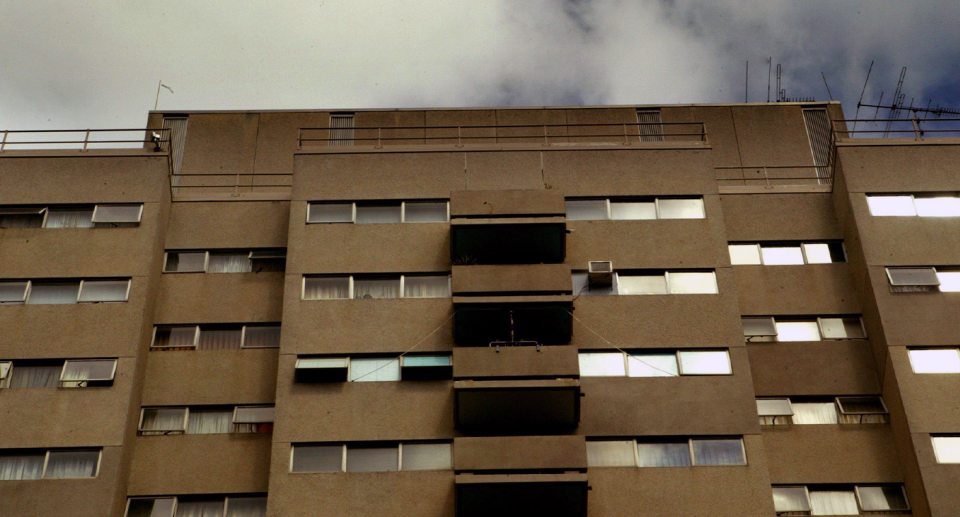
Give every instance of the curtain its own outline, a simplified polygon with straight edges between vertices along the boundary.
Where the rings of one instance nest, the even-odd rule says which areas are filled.
[[[853,491],[810,491],[811,515],[839,516],[840,515],[859,515],[859,512],[855,495]]]
[[[109,281],[104,280],[100,281],[83,281],[79,299],[80,302],[122,302],[127,301],[127,293],[129,285],[129,280],[113,280]]]
[[[44,478],[54,479],[61,478],[76,478],[95,477],[97,473],[97,469],[100,456],[100,451],[50,451],[46,470],[44,474]]]
[[[740,439],[719,439],[703,440],[693,439],[693,445],[694,463],[698,465],[745,465],[743,445]]]
[[[266,517],[267,501],[267,497],[229,497],[227,500],[227,508],[226,517]]]
[[[387,223],[401,223],[401,206],[398,204],[391,206],[368,206],[358,205],[356,208],[356,224],[362,224]]]
[[[690,466],[690,462],[689,447],[686,441],[681,443],[638,443],[637,446],[640,467],[675,467]]]
[[[33,454],[0,455],[0,480],[31,480],[40,479],[42,471],[45,455],[41,453]]]
[[[209,273],[247,273],[252,271],[252,265],[247,253],[238,254],[228,253],[210,253],[207,271]]]
[[[904,510],[908,507],[907,502],[902,489],[900,486],[878,486],[870,487],[860,486],[858,489],[862,506],[864,511],[881,511]]]
[[[347,472],[379,472],[394,471],[398,470],[399,452],[398,447],[382,448],[352,448],[348,446],[347,453]]]
[[[792,403],[794,413],[793,423],[797,425],[834,424],[839,424],[838,415],[835,404],[832,402],[818,403]]]
[[[350,361],[350,382],[400,381],[400,377],[399,358],[352,358]]]
[[[233,425],[232,421],[233,413],[232,409],[196,409],[189,412],[188,424],[186,434],[219,434],[230,433],[233,429]]]
[[[631,377],[671,377],[679,375],[676,355],[671,353],[632,353],[627,355],[628,375]]]
[[[92,221],[93,209],[85,210],[76,210],[50,209],[47,214],[45,228],[91,228],[94,226]]]
[[[247,348],[276,348],[280,346],[280,326],[246,326],[244,336],[242,347]]]
[[[448,213],[447,202],[405,202],[405,208],[404,221],[409,223],[418,222],[448,222]]]
[[[191,348],[195,346],[197,327],[193,326],[187,327],[157,327],[155,333],[155,339],[152,346],[156,348],[180,348],[184,347]]]
[[[325,299],[349,299],[349,277],[315,277],[305,279],[304,288],[304,299],[310,300]]]
[[[65,381],[78,381],[99,380],[112,379],[113,377],[116,360],[98,360],[94,361],[68,361],[64,364],[62,379]],[[70,385],[76,385],[80,382],[75,382]]]
[[[401,448],[402,454],[402,470],[448,470],[452,469],[452,452],[450,443],[440,443],[438,444],[402,444]]]
[[[776,512],[801,512],[810,511],[810,507],[805,487],[773,487],[773,496]]]
[[[587,463],[589,467],[604,467],[635,466],[636,460],[634,456],[635,442],[631,440],[626,441],[590,441],[586,442],[587,454]]]
[[[223,517],[224,503],[222,498],[217,500],[193,501],[179,501],[177,507],[176,517]]]
[[[183,430],[183,425],[186,412],[186,408],[148,408],[143,410],[141,428],[144,432],[140,434],[163,434],[164,431],[179,431]]]
[[[399,297],[399,289],[400,283],[399,278],[392,279],[354,279],[354,299],[387,299]]]
[[[52,283],[48,284],[40,283],[33,283],[28,299],[28,304],[72,304],[77,303],[79,288],[79,282],[72,283]]]
[[[404,276],[404,297],[411,298],[445,298],[450,296],[450,280],[448,276]]]
[[[59,386],[59,380],[63,367],[62,365],[37,366],[22,366],[14,363],[8,388],[53,388]]]
[[[199,337],[198,346],[198,350],[240,350],[242,333],[241,329],[209,329],[201,328]]]

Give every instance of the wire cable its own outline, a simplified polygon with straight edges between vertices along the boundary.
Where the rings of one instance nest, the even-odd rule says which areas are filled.
[[[441,324],[408,349],[403,352],[394,359],[399,362],[401,358],[418,347],[421,344],[447,324],[456,314],[456,310],[454,310]],[[355,379],[348,380],[348,382],[355,382],[384,368],[392,363],[394,361],[390,361],[385,364]]]
[[[679,374],[665,370],[640,359],[621,348],[617,346],[580,320],[572,312],[568,311],[568,313],[572,316],[574,320],[581,324],[585,328],[599,338],[605,343],[626,355],[630,359],[637,361],[653,369],[664,373],[671,377],[678,377]]]

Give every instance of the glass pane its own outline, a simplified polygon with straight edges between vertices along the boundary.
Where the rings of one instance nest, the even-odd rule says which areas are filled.
[[[186,434],[221,434],[230,433],[233,429],[233,410],[229,409],[191,409],[189,413],[188,422]]]
[[[719,375],[732,373],[727,351],[679,351],[680,369],[683,375]]]
[[[697,465],[746,465],[742,441],[738,439],[692,439],[693,448],[694,462]]]
[[[773,487],[773,496],[776,512],[801,512],[810,511],[810,506],[805,487]]]
[[[0,453],[0,480],[33,480],[40,479],[42,472],[45,455],[44,453],[19,453],[10,451]]]
[[[623,295],[667,294],[666,279],[664,275],[625,275],[617,274],[616,279],[618,290],[618,294]]]
[[[95,210],[93,221],[95,223],[137,223],[140,219],[142,205],[114,205],[112,206],[98,205]]]
[[[928,349],[926,350],[909,350],[909,355],[914,372],[920,374],[956,373],[960,373],[960,353],[955,349]]]
[[[732,265],[757,265],[761,264],[760,252],[758,246],[754,244],[747,244],[745,245],[729,245],[729,251]]]
[[[838,516],[841,515],[859,515],[856,498],[853,491],[827,491],[811,490],[809,493],[812,513],[810,515]]]
[[[399,358],[352,358],[350,361],[350,382],[357,382],[400,381],[400,375]]]
[[[109,360],[69,361],[64,364],[61,380],[66,381],[109,380],[113,379],[116,364],[116,360]]]
[[[28,282],[24,281],[17,281],[15,282],[0,282],[0,303],[20,303],[25,301],[26,295],[26,290]]]
[[[777,336],[777,328],[773,318],[751,318],[743,317],[742,322],[745,336],[751,337],[760,336]]]
[[[839,421],[835,403],[831,402],[795,402],[792,404],[794,413],[793,422],[796,425],[819,425],[838,424]]]
[[[242,345],[243,348],[276,348],[280,346],[280,326],[255,326],[249,325],[245,327],[244,337]]]
[[[579,353],[579,363],[580,375],[584,377],[591,376],[625,376],[624,354],[618,352],[604,352],[600,353]]]
[[[824,339],[862,339],[866,337],[861,324],[860,318],[821,318],[820,323]]]
[[[175,431],[182,431],[184,428],[184,420],[186,413],[186,408],[143,408],[142,420],[140,428],[143,431],[160,431],[164,432]]]
[[[233,421],[235,424],[254,423],[270,423],[274,422],[275,411],[275,407],[271,406],[262,406],[260,407],[238,407],[235,412]]]
[[[904,510],[909,509],[904,492],[900,486],[858,486],[857,490],[859,494],[861,504],[863,511],[883,511]]]
[[[942,292],[960,292],[960,272],[951,272],[937,271],[937,276],[940,283],[939,290]]]
[[[829,245],[824,243],[817,243],[813,244],[802,244],[804,254],[806,257],[806,263],[811,264],[832,263],[835,261]]]
[[[441,444],[402,444],[402,469],[406,471],[411,470],[448,470],[452,469],[452,446],[448,443]]]
[[[11,378],[8,385],[9,388],[54,388],[59,386],[59,379],[64,365],[27,365],[15,364],[12,369]]]
[[[78,280],[77,282],[54,283],[40,283],[34,282],[31,287],[27,302],[29,304],[72,304],[77,303],[78,294],[80,285]]]
[[[794,247],[761,247],[761,251],[764,265],[800,265],[804,264],[803,255],[799,246]]]
[[[759,416],[791,416],[793,413],[789,399],[783,398],[785,399],[757,399],[756,402]]]
[[[308,277],[304,279],[304,294],[303,298],[306,300],[331,299],[347,299],[350,297],[349,292],[349,277]]]
[[[293,451],[292,472],[336,472],[342,470],[342,458],[343,446],[339,445],[331,446],[294,446]]]
[[[587,459],[588,467],[616,467],[627,466],[631,467],[636,466],[635,451],[635,443],[632,439],[627,441],[586,441]]]
[[[599,199],[597,200],[566,200],[566,218],[569,220],[604,220],[608,219],[607,208],[607,199]]]
[[[348,445],[347,456],[347,472],[377,472],[394,471],[398,470],[399,452],[398,447],[380,448],[355,448]]]
[[[197,348],[200,350],[236,350],[240,349],[242,332],[241,328],[231,329],[215,329],[201,328]]]
[[[941,284],[936,271],[934,268],[886,268],[886,272],[891,285],[896,286],[935,286]]]
[[[656,204],[652,202],[610,202],[611,219],[618,220],[649,220],[656,219]]]
[[[49,209],[45,224],[45,228],[91,228],[94,226],[92,221],[93,209],[55,209]]]
[[[195,346],[197,329],[194,325],[187,327],[157,327],[155,330],[155,336],[153,346],[155,348],[169,347],[174,348],[186,347],[191,348]]]
[[[887,412],[880,397],[838,397],[837,400],[841,413],[850,415],[873,414],[886,414]]]
[[[450,278],[446,275],[442,276],[404,276],[404,297],[411,298],[443,298],[450,297]]]
[[[703,203],[702,199],[658,199],[660,215],[660,219],[700,219],[705,218]]]
[[[814,341],[821,341],[820,331],[816,321],[800,321],[788,322],[778,321],[775,323],[777,331],[777,340],[781,342]]]
[[[446,366],[451,366],[451,356],[447,355],[441,355],[437,356],[403,356],[403,367],[423,367]]]
[[[206,252],[167,252],[166,264],[164,270],[166,272],[202,272],[205,270],[206,256]]]
[[[175,499],[171,498],[159,498],[155,499],[130,499],[126,517],[173,517]]]
[[[401,223],[401,207],[399,203],[395,205],[381,206],[370,206],[358,205],[356,208],[356,223],[361,224],[384,223]]]
[[[308,213],[308,223],[349,223],[353,222],[353,203],[323,204],[316,204],[310,203]]]
[[[267,507],[267,497],[229,497],[227,500],[227,510],[226,517],[266,517]]]
[[[221,496],[213,499],[188,501],[180,500],[177,506],[176,517],[222,517],[224,505],[224,500]]]
[[[960,463],[960,437],[932,437],[932,441],[938,463],[947,464]]]
[[[628,373],[629,377],[673,377],[679,375],[676,354],[672,353],[628,353],[627,358]]]
[[[129,280],[85,280],[81,286],[79,300],[81,302],[123,302],[127,301],[128,294]]]
[[[867,200],[870,211],[873,216],[913,216],[917,215],[914,205],[913,200],[911,196],[867,196]]]
[[[670,294],[716,294],[718,291],[714,272],[668,272],[666,276],[668,282]]]
[[[637,448],[639,459],[639,467],[679,467],[690,466],[690,456],[688,442],[680,443],[637,443]]]
[[[960,216],[960,198],[953,196],[948,197],[915,197],[915,204],[918,215],[922,217],[955,217]]]
[[[404,219],[406,223],[423,222],[448,222],[448,202],[405,202],[405,210]]]
[[[298,358],[295,368],[300,369],[325,368],[347,368],[347,358]]]
[[[354,278],[354,299],[390,299],[399,297],[400,282],[400,278],[380,279],[372,279]]]
[[[96,476],[99,462],[100,451],[51,451],[48,458],[47,465],[44,475],[44,479],[79,478],[87,478]]]
[[[247,273],[252,271],[252,262],[249,258],[249,252],[244,253],[210,253],[207,273]]]

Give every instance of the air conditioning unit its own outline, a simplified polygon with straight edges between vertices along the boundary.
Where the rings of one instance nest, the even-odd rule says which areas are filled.
[[[589,284],[592,286],[608,286],[612,285],[613,267],[611,261],[590,261],[588,264],[588,274]]]

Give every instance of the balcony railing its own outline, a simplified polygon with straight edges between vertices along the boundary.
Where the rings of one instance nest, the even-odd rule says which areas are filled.
[[[15,150],[77,150],[84,152],[93,149],[119,149],[128,148],[151,149],[157,152],[168,152],[170,148],[171,132],[170,128],[139,128],[135,129],[124,128],[120,129],[37,130],[0,130],[0,152]]]
[[[676,142],[708,142],[705,124],[701,122],[632,122],[626,123],[569,124],[489,125],[463,126],[373,126],[348,128],[310,127],[298,128],[298,148],[317,146],[371,146],[377,149],[393,145],[450,145],[461,148],[467,145],[516,144],[551,146],[604,145],[643,146],[649,143]]]
[[[764,166],[726,166],[716,167],[718,183],[722,192],[734,192],[747,189],[763,189],[763,191],[784,191],[791,190],[830,191],[832,187],[832,162],[821,166],[812,165]]]
[[[905,138],[920,141],[932,138],[955,138],[960,137],[960,118],[931,118],[891,119],[867,119],[833,120],[833,129],[837,141],[843,141],[856,138],[865,139],[890,138]]]

